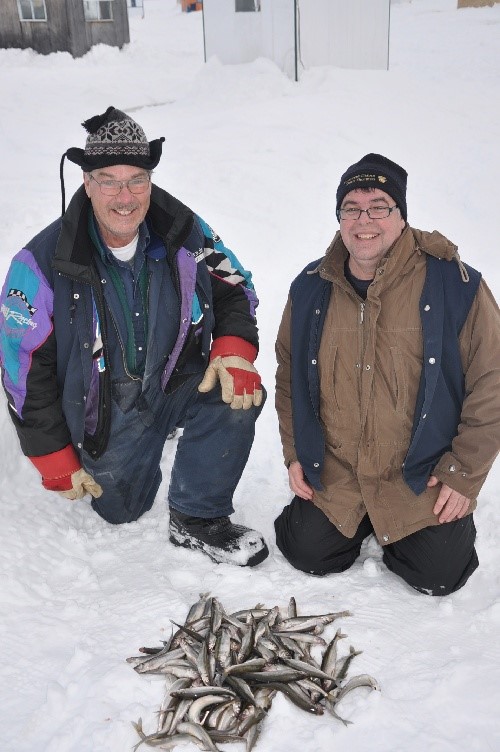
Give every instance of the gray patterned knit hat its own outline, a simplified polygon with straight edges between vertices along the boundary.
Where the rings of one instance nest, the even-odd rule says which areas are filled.
[[[86,172],[105,167],[116,165],[129,165],[153,171],[161,158],[163,137],[149,142],[141,126],[127,114],[111,106],[101,115],[94,116],[82,123],[88,134],[84,149],[73,147],[67,150],[65,156],[71,161],[77,164]]]

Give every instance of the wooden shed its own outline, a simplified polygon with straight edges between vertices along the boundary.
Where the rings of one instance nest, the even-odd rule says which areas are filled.
[[[58,51],[67,51],[74,57],[80,57],[90,50],[92,46],[100,43],[120,47],[130,41],[128,19],[127,0],[0,0],[0,48],[31,48],[40,53],[47,54]]]

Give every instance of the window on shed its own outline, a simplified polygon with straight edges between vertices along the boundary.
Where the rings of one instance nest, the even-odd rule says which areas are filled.
[[[45,3],[45,0],[18,0],[18,7],[19,17],[21,21],[47,21],[47,15]]]
[[[260,12],[261,8],[261,0],[235,0],[235,12]]]
[[[113,0],[83,0],[85,17],[85,20],[90,21],[113,21],[113,15],[112,6]]]

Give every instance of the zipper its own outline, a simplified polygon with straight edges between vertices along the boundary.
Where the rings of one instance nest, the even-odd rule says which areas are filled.
[[[365,339],[365,328],[364,323],[366,303],[362,301],[359,305],[359,325],[360,327],[358,341],[359,350],[358,355],[358,394],[359,404],[362,408],[362,398],[363,400],[362,386],[363,380],[362,375],[364,356],[366,344]]]
[[[112,322],[122,351],[122,356],[123,366],[125,371],[127,375],[131,380],[140,381],[140,378],[129,373],[126,360],[125,351],[118,327],[114,315],[106,301],[105,303],[106,309],[109,313]]]
[[[360,364],[364,361],[365,356],[366,344],[366,335],[365,314],[367,306],[366,302],[360,302],[360,317],[361,337],[361,341]]]

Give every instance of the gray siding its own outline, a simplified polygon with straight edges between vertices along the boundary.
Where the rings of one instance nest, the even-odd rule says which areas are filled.
[[[129,32],[127,4],[125,0],[114,0],[113,5],[113,22],[86,22],[86,37],[89,48],[94,45],[101,43],[113,46],[121,47],[130,41]],[[77,3],[77,0],[72,1]]]
[[[47,12],[47,22],[33,21],[20,21],[16,0],[0,0],[0,48],[31,48],[40,53],[47,54],[57,51],[68,51],[75,57],[83,56],[93,45],[100,43],[121,47],[130,41],[127,6],[126,0],[113,0],[113,22],[85,22],[83,4],[83,0],[45,0]]]
[[[88,43],[86,33],[86,24],[84,15],[83,0],[66,0],[68,21],[69,36],[71,40],[70,47],[70,51],[73,57],[79,57],[88,52],[91,46]]]

